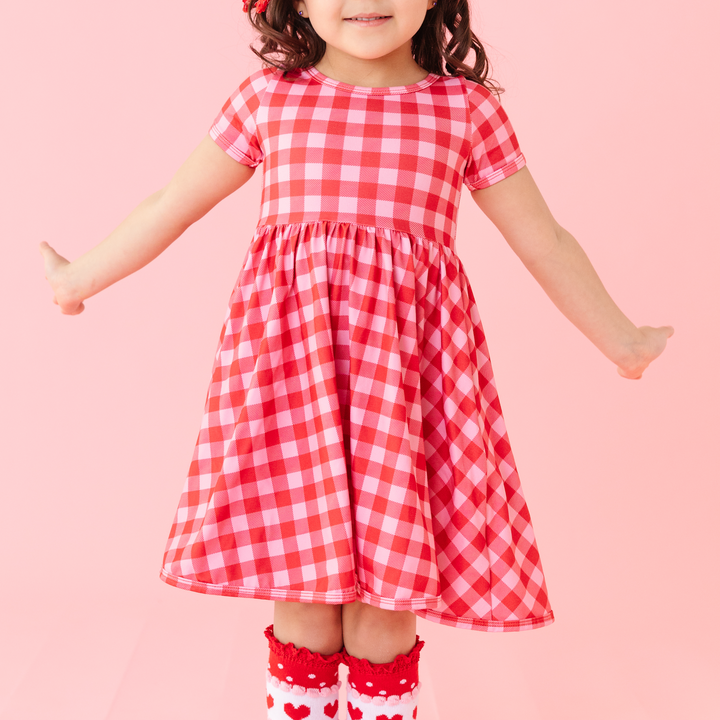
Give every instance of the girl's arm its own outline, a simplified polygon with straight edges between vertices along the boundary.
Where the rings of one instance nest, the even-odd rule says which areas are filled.
[[[96,246],[73,262],[69,262],[54,251],[48,243],[42,241],[40,248],[45,264],[45,274],[54,292],[54,300],[64,314],[76,315],[84,310],[83,301],[144,266],[154,259],[171,244],[191,225],[203,216],[224,198],[242,186],[254,174],[254,169],[237,162],[221,149],[208,135],[201,142],[165,187],[151,195],[138,205],[112,233]]]
[[[507,178],[488,187],[471,192],[475,202],[501,232],[508,243],[560,311],[607,357],[618,366],[619,375],[638,380],[649,363],[661,354],[674,331],[672,327],[636,327],[621,311],[607,292],[585,253],[572,235],[555,221],[526,166]]]

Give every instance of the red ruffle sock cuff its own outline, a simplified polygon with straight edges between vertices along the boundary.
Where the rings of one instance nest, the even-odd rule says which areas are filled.
[[[399,655],[391,662],[383,664],[372,663],[365,659],[359,659],[345,652],[344,662],[349,666],[347,694],[347,720],[417,720],[417,701],[420,688],[418,669],[419,653],[424,644],[416,634],[416,644],[407,655]]]
[[[266,676],[268,720],[337,720],[339,707],[339,690],[342,683],[338,676],[339,663],[344,662],[344,650],[328,655],[315,653],[304,647],[296,648],[293,643],[281,643],[274,635],[274,627],[270,624],[264,632],[269,644],[269,659]]]

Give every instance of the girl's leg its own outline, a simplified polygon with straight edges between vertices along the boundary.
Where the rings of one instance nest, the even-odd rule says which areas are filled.
[[[416,637],[417,616],[409,611],[393,611],[385,610],[356,601],[342,606],[342,631],[345,648],[348,654],[358,658],[364,658],[373,663],[390,663],[399,654],[409,653],[415,645]]]
[[[269,643],[269,658],[266,675],[266,695],[269,720],[337,720],[339,707],[339,691],[338,666],[344,659],[342,639],[341,606],[275,601],[274,623],[264,630]]]
[[[297,647],[305,647],[314,652],[328,654],[340,651],[343,645],[342,614],[343,605],[330,605],[315,603],[285,602],[275,601],[274,616],[274,629],[275,637],[282,643],[292,642]]]
[[[347,693],[347,720],[415,720],[417,716],[417,701],[420,688],[418,670],[419,652],[424,644],[416,634],[416,615],[409,611],[387,611],[357,601],[343,606],[343,632],[345,661],[349,667]]]

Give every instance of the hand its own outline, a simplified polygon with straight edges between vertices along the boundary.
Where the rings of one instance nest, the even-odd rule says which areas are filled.
[[[82,300],[73,294],[69,281],[67,267],[70,263],[67,259],[59,255],[48,243],[43,241],[40,245],[40,251],[43,256],[45,267],[45,275],[54,293],[53,302],[58,305],[63,314],[76,315],[82,312],[85,308]]]
[[[641,334],[641,340],[633,345],[628,354],[627,360],[617,366],[617,371],[623,377],[629,379],[640,379],[643,373],[650,363],[658,357],[665,349],[668,338],[674,334],[674,328],[670,326],[665,326],[657,328],[647,326],[643,326],[637,329]]]

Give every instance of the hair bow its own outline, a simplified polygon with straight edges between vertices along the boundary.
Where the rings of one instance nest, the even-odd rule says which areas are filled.
[[[258,0],[255,5],[255,12],[264,12],[266,9],[268,4],[268,0]],[[248,13],[250,9],[249,4],[251,0],[243,0],[243,10]]]

